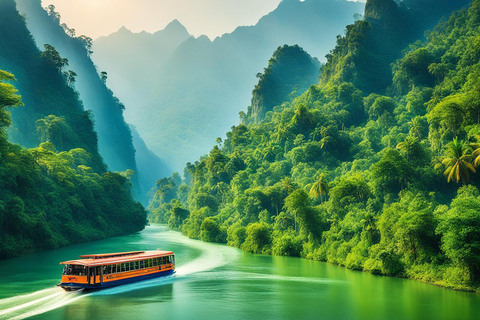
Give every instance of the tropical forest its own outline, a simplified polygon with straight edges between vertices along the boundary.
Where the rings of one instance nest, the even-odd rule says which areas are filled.
[[[474,1],[470,8],[457,11],[436,25],[431,24],[460,4],[446,1],[435,13],[419,3],[409,9],[392,1],[367,1],[364,18],[347,27],[346,35],[337,37],[337,45],[327,56],[327,62],[321,66],[319,80],[301,92],[314,61],[302,48],[283,46],[276,50],[255,87],[249,112],[240,114],[240,123],[232,127],[225,140],[218,139],[209,154],[186,166],[182,177],[178,174],[159,180],[153,200],[149,207],[151,221],[164,223],[192,238],[227,244],[254,253],[303,257],[379,274],[412,278],[456,289],[480,290],[480,177],[477,173],[480,163],[480,49],[475,45],[480,36],[480,1]],[[427,16],[423,21],[416,21],[416,15]]]
[[[480,310],[480,54],[480,0],[183,0],[176,3],[166,0],[119,1],[43,0],[0,0],[0,275],[0,319],[129,319],[164,316],[189,319],[476,319]]]

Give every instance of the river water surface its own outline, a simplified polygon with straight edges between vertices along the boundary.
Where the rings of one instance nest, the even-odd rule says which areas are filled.
[[[480,295],[449,290],[410,280],[376,276],[366,273],[352,271],[324,263],[295,258],[252,255],[227,246],[211,244],[193,240],[160,226],[149,226],[144,231],[132,235],[65,247],[60,249],[26,255],[18,258],[0,261],[0,319],[160,319],[164,317],[173,319],[353,319],[480,319]],[[175,251],[176,255],[177,271],[175,275],[90,293],[65,292],[55,286],[59,281],[62,269],[58,262],[77,258],[81,254],[142,250],[153,250],[158,248]]]

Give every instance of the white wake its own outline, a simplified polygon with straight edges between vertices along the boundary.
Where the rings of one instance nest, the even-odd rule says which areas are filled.
[[[239,254],[237,250],[221,245],[216,245],[205,243],[187,238],[176,232],[160,232],[152,235],[155,240],[162,240],[163,243],[176,243],[188,247],[192,247],[201,251],[201,253],[199,257],[185,264],[178,264],[174,275],[139,282],[102,290],[90,293],[74,292],[66,292],[59,288],[50,288],[23,295],[16,296],[0,300],[0,320],[6,319],[19,320],[45,313],[72,303],[80,299],[87,297],[93,297],[99,295],[111,295],[157,286],[173,282],[182,279],[188,279],[188,276],[196,273],[205,272],[221,267],[232,261]]]

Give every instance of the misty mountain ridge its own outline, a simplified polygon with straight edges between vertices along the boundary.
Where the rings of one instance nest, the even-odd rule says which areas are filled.
[[[345,26],[353,22],[355,13],[363,12],[364,3],[332,0],[290,0],[281,2],[275,10],[260,19],[255,26],[240,26],[232,32],[216,38],[212,42],[206,35],[196,38],[183,33],[176,37],[177,42],[157,42],[153,34],[135,34],[122,31],[94,41],[93,58],[99,68],[109,73],[108,84],[128,107],[124,114],[128,122],[134,124],[148,146],[158,155],[165,159],[170,167],[180,171],[185,163],[193,160],[208,151],[211,144],[217,137],[223,137],[230,127],[238,121],[238,112],[247,109],[250,103],[251,93],[257,80],[255,76],[267,66],[269,59],[277,48],[284,45],[299,45],[311,55],[325,62],[324,56],[334,47],[337,35],[343,33]],[[161,32],[173,34],[169,27]]]

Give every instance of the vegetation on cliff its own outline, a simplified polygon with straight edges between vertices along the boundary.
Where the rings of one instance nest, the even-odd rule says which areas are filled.
[[[409,0],[399,4],[392,0],[367,0],[365,18],[348,27],[345,36],[340,36],[323,69],[319,84],[314,84],[300,97],[274,107],[260,124],[251,121],[232,127],[225,141],[219,141],[209,154],[185,168],[183,182],[178,174],[158,181],[150,221],[163,222],[193,238],[224,243],[255,253],[298,256],[335,263],[352,269],[387,275],[408,277],[465,290],[478,290],[480,286],[480,213],[478,209],[480,199],[478,170],[480,149],[479,68],[480,0],[474,1],[470,8],[455,12],[422,38],[420,29],[454,9],[451,2],[435,1],[436,10],[426,12],[429,7]],[[423,11],[427,19],[421,23],[409,24]]]

